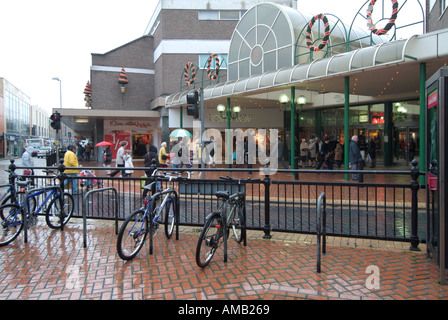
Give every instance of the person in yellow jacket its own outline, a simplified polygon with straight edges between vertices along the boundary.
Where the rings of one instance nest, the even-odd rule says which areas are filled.
[[[167,143],[165,142],[163,142],[159,151],[159,162],[161,167],[167,167],[166,162],[166,161],[169,157],[169,155],[166,151]],[[163,157],[164,156],[167,158],[163,159]]]
[[[78,180],[76,179],[70,179],[70,177],[77,177],[78,173],[79,173],[79,169],[69,169],[72,167],[74,168],[79,167],[78,159],[76,153],[77,149],[77,145],[69,145],[67,151],[64,156],[64,166],[66,167],[64,172],[66,173],[67,177],[64,182],[64,187],[68,185],[71,181],[72,187],[72,194],[74,195],[78,193]]]

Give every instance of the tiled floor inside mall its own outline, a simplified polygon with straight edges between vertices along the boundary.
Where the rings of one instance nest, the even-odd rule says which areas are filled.
[[[208,267],[201,269],[195,264],[195,250],[200,228],[181,227],[179,240],[165,238],[163,232],[159,232],[155,239],[154,255],[149,255],[148,242],[136,258],[128,262],[121,261],[116,252],[116,236],[113,222],[89,220],[87,227],[87,248],[83,248],[83,225],[81,219],[73,219],[63,231],[49,229],[43,220],[33,229],[29,230],[29,241],[25,244],[22,236],[7,246],[0,248],[0,300],[37,300],[132,300],[149,299],[172,300],[209,300],[213,299],[226,300],[252,299],[256,300],[297,299],[387,300],[414,299],[448,300],[448,285],[440,285],[438,268],[432,259],[427,259],[425,245],[420,245],[421,251],[410,251],[407,243],[340,238],[328,238],[326,255],[322,255],[321,273],[316,272],[317,249],[315,236],[273,232],[271,240],[263,239],[263,232],[249,231],[247,247],[230,240],[228,262],[224,264],[221,250],[214,258]]]

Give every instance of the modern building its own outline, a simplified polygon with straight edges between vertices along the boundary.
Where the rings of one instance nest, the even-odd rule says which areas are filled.
[[[366,1],[351,22],[340,21],[336,15],[306,16],[299,11],[269,3],[260,4],[247,11],[236,27],[229,48],[227,81],[204,87],[205,119],[219,119],[218,104],[224,104],[230,109],[235,105],[239,105],[245,118],[268,116],[270,120],[264,125],[283,131],[285,141],[289,146],[288,159],[295,157],[295,141],[305,138],[330,136],[344,144],[354,134],[361,134],[376,141],[380,160],[389,165],[399,162],[407,165],[413,156],[418,157],[424,149],[424,132],[425,82],[428,77],[446,63],[448,53],[444,44],[448,29],[425,33],[425,4],[418,1],[409,1],[401,4],[378,1],[375,6]],[[380,19],[390,23],[376,28],[376,23],[365,19],[374,9],[385,5],[397,7],[391,17],[384,16]],[[166,107],[170,110],[187,105],[186,97],[188,90],[168,96]],[[291,101],[300,95],[306,96],[307,103],[301,106],[294,102],[285,106],[292,111],[281,111],[279,97],[283,94],[288,95]],[[375,30],[385,34],[376,38]],[[404,141],[404,150],[400,149],[400,140]],[[242,124],[232,122],[232,128]],[[423,169],[425,161],[420,161]]]
[[[183,1],[179,0],[160,0],[144,32],[141,37],[105,53],[92,53],[92,60],[90,84],[92,93],[88,98],[88,109],[84,110],[63,108],[62,112],[62,121],[79,133],[95,141],[110,140],[118,147],[119,141],[126,140],[135,152],[136,158],[143,155],[149,141],[159,146],[162,141],[169,141],[170,128],[169,117],[180,116],[179,109],[171,115],[165,107],[165,98],[170,94],[181,91],[184,86],[181,78],[186,61],[194,61],[198,74],[204,70],[208,57],[213,53],[220,57],[221,65],[220,81],[226,81],[225,73],[227,56],[230,40],[236,25],[247,10],[262,1],[252,0],[243,2],[208,0]],[[273,2],[292,7],[296,6],[296,1],[281,1],[277,0]],[[127,84],[117,83],[122,72],[127,79]],[[186,117],[185,108],[182,113]]]
[[[31,137],[31,124],[30,109],[31,111],[30,99],[27,95],[4,78],[0,78],[0,95],[3,102],[0,106],[0,128],[2,136],[1,147],[0,152],[3,157],[19,156],[22,154],[26,138]]]
[[[194,119],[186,114],[186,93],[204,88],[204,126],[222,131],[228,127],[228,122],[216,108],[219,103],[231,107],[238,105],[242,108],[236,119],[229,122],[232,128],[278,128],[288,148],[284,155],[289,160],[295,152],[292,141],[304,138],[331,136],[343,143],[355,133],[377,141],[379,161],[389,165],[396,163],[409,164],[413,139],[416,143],[415,157],[420,156],[423,123],[421,115],[424,105],[422,88],[425,80],[446,62],[444,42],[446,31],[434,24],[434,32],[426,33],[426,26],[433,24],[425,19],[425,10],[431,7],[431,17],[442,1],[424,3],[416,0],[397,4],[395,22],[386,26],[384,22],[378,22],[379,28],[390,29],[382,36],[370,31],[376,27],[376,21],[366,21],[366,12],[375,10],[383,15],[379,20],[389,22],[394,19],[385,15],[395,3],[380,0],[373,6],[367,1],[360,3],[360,8],[352,21],[341,21],[336,13],[326,13],[324,17],[307,16],[296,9],[296,1],[247,1],[243,2],[197,1],[162,1],[158,5],[142,37],[102,54],[92,54],[91,79],[92,92],[87,110],[63,109],[63,121],[95,142],[107,139],[118,145],[119,140],[127,140],[133,149],[150,141],[158,146],[163,141],[169,140],[169,133],[176,128],[192,129]],[[292,107],[296,112],[282,111],[278,98],[282,94],[307,97],[307,103],[301,107],[296,104],[286,106],[287,111]],[[219,62],[219,74],[214,80],[207,77],[215,71]],[[122,85],[118,81],[122,72],[126,78]],[[400,149],[402,139],[405,150]],[[307,30],[311,22],[311,33]]]

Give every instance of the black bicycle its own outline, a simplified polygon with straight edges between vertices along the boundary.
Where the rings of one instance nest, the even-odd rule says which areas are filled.
[[[124,260],[131,260],[136,256],[142,247],[148,235],[150,236],[150,254],[152,254],[152,239],[157,232],[159,225],[163,224],[165,232],[166,238],[171,238],[177,217],[177,194],[171,185],[171,181],[182,177],[169,176],[168,185],[163,191],[161,188],[159,178],[164,179],[168,177],[164,175],[156,175],[156,169],[151,176],[155,181],[142,188],[155,193],[146,197],[141,208],[131,213],[125,220],[120,229],[117,240],[117,252],[120,258]],[[156,187],[154,191],[153,183]]]
[[[206,221],[199,237],[196,250],[196,262],[199,267],[204,268],[209,264],[218,248],[224,243],[224,261],[227,262],[227,240],[232,229],[236,243],[241,243],[246,237],[245,197],[245,192],[239,191],[231,193],[228,191],[219,191],[214,194],[221,202],[218,207],[218,211],[213,212],[206,217]],[[229,177],[219,177],[228,181],[235,181],[240,185],[247,182],[257,182],[261,179],[236,179]],[[230,210],[227,215],[228,208]]]

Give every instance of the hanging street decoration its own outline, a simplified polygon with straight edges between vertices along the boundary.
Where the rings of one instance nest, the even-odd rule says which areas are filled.
[[[86,102],[85,106],[87,107],[91,107],[91,102],[92,90],[91,85],[89,81],[87,81],[87,83],[83,93],[84,93],[85,97],[84,99]]]
[[[188,62],[185,67],[184,70],[184,79],[187,85],[190,86],[194,84],[196,75],[196,67],[192,62]]]
[[[374,6],[376,2],[376,0],[371,0],[369,5],[367,9],[367,25],[370,31],[375,34],[378,35],[385,35],[392,27],[395,23],[396,17],[397,19],[398,9],[398,4],[397,0],[392,0],[392,14],[388,22],[384,28],[377,29],[375,25],[372,20],[372,14]]]
[[[128,84],[128,80],[124,67],[122,67],[118,80],[118,83],[122,85],[121,90],[122,93],[126,92],[125,91],[125,85]]]
[[[307,44],[310,51],[320,51],[324,48],[328,41],[330,33],[330,28],[329,23],[327,17],[323,14],[318,14],[312,18],[308,24],[306,34],[306,44]],[[317,20],[322,20],[324,24],[325,29],[324,36],[322,40],[322,41],[318,47],[315,47],[311,39],[311,31],[313,26],[316,21]]]
[[[217,79],[219,73],[220,63],[218,55],[214,54],[211,54],[207,61],[207,74],[210,79],[213,80]],[[211,64],[214,58],[215,62],[215,68],[213,69],[211,68]]]

